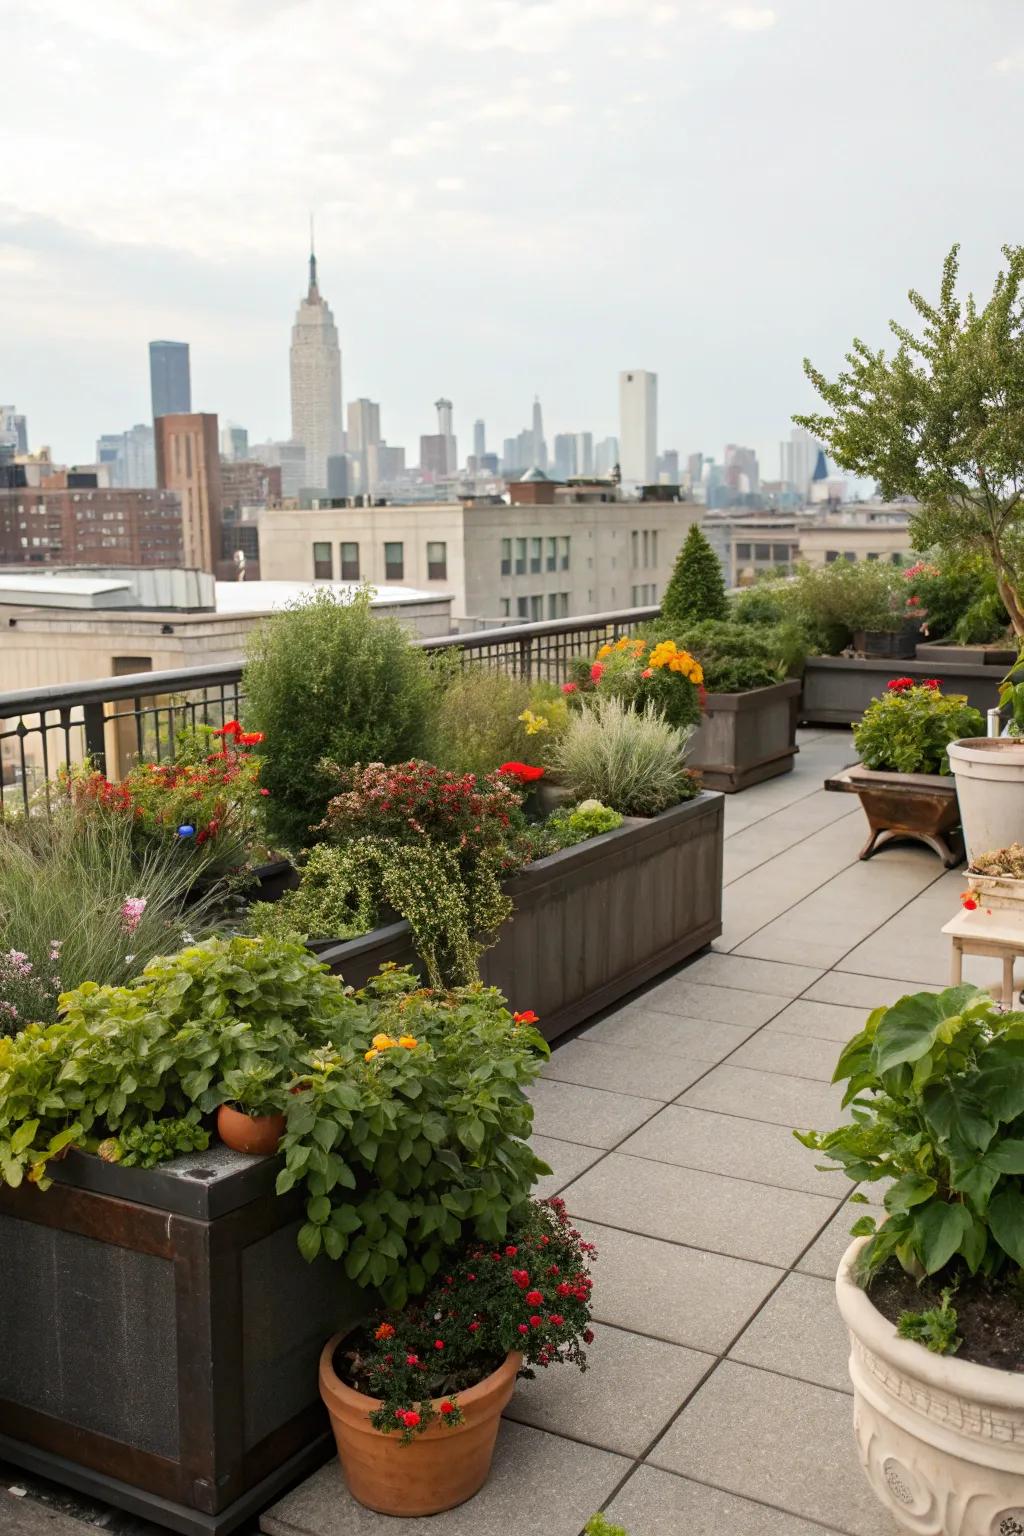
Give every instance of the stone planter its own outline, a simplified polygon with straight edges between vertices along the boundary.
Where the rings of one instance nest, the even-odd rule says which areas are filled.
[[[968,856],[974,857],[1024,840],[1024,740],[1000,737],[967,739],[951,743],[948,749],[950,764],[956,779]]]
[[[910,839],[922,842],[940,857],[947,868],[956,867],[962,856],[958,841],[953,837],[960,820],[956,783],[950,776],[875,771],[858,764],[825,781],[825,789],[859,794],[871,832],[858,857],[866,860],[889,842]]]
[[[1006,671],[1019,659],[1017,650],[1000,643],[988,645],[961,645],[939,642],[918,642],[915,658],[938,669],[951,665],[982,666],[996,666]],[[942,675],[940,669],[937,675]]]
[[[796,703],[802,687],[798,679],[788,679],[780,683],[742,693],[707,694],[704,709],[705,716],[693,739],[686,765],[699,772],[706,787],[731,793],[791,771],[796,753]]]
[[[808,723],[851,724],[860,719],[869,703],[884,692],[888,681],[896,675],[908,675],[918,681],[937,676],[942,682],[945,693],[965,694],[969,703],[984,714],[997,703],[999,678],[992,667],[983,665],[949,665],[939,668],[935,662],[874,660],[865,658],[813,656],[808,658],[804,669],[800,719]]]
[[[864,1238],[852,1243],[841,1263],[836,1282],[838,1306],[851,1335],[849,1370],[854,1389],[854,1429],[862,1465],[876,1495],[900,1528],[920,1536],[1019,1536],[1024,1529],[1024,1375],[1002,1371],[930,1352],[922,1345],[898,1337],[895,1327],[874,1306],[853,1278],[853,1265]]]
[[[1024,914],[1024,880],[1011,877],[980,874],[969,870],[967,874],[968,885],[981,905],[993,909],[1011,910]]]
[[[0,1458],[189,1536],[223,1536],[248,1519],[279,1490],[323,1461],[331,1444],[317,1389],[317,1362],[325,1335],[352,1326],[365,1303],[363,1296],[326,1257],[307,1265],[295,1240],[304,1216],[301,1195],[275,1196],[276,1160],[245,1157],[217,1144],[150,1170],[123,1168],[74,1151],[52,1170],[55,1182],[49,1190],[0,1187],[0,1317]]]
[[[515,915],[500,931],[497,944],[481,956],[483,981],[502,990],[514,1009],[533,1009],[540,1017],[542,1031],[550,1041],[710,943],[722,930],[723,797],[706,792],[651,819],[629,819],[618,829],[530,864],[505,884],[515,904]],[[362,986],[386,961],[418,966],[409,928],[403,920],[348,942],[316,946],[321,959],[353,986]]]

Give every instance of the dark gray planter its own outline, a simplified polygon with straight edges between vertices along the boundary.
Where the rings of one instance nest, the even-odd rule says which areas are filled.
[[[706,694],[705,717],[694,738],[687,765],[701,773],[703,783],[710,789],[731,793],[791,771],[798,748],[795,741],[796,721],[795,704],[802,688],[798,679],[789,679],[773,685],[740,693]]]
[[[273,1193],[278,1160],[244,1157],[219,1144],[151,1170],[125,1169],[76,1152],[54,1168],[55,1184],[50,1190],[0,1188],[0,1319],[0,1458],[191,1536],[222,1536],[249,1518],[282,1488],[324,1459],[330,1438],[317,1387],[317,1359],[325,1338],[355,1321],[366,1302],[326,1257],[306,1265],[295,1244],[302,1217],[302,1196]]]
[[[800,718],[807,723],[850,724],[860,719],[871,700],[884,692],[888,681],[899,674],[919,679],[939,677],[946,693],[959,693],[967,696],[968,702],[984,714],[998,702],[998,678],[992,666],[947,665],[939,668],[934,661],[913,661],[869,660],[864,658],[812,656],[808,658],[804,671]]]
[[[256,866],[252,873],[257,886],[251,894],[251,900],[275,901],[284,893],[297,887],[299,882],[299,873],[290,859],[282,859]]]
[[[854,632],[852,639],[852,649],[867,658],[913,659],[920,628],[920,620],[907,620],[896,630],[871,630]]]
[[[506,887],[515,904],[515,915],[480,961],[483,980],[501,989],[515,1010],[535,1010],[550,1041],[708,944],[722,932],[723,799],[705,791],[693,800],[648,819],[628,819],[621,828],[531,864],[509,881]],[[349,984],[360,987],[387,961],[419,967],[407,924],[403,920],[357,939],[318,949],[322,959]]]
[[[960,645],[938,642],[918,642],[915,658],[939,669],[951,665],[982,666],[995,666],[1005,670],[1014,664],[1017,659],[1017,651],[1003,644],[983,645]]]

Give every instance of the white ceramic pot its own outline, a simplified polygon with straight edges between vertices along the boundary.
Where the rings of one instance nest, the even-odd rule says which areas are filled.
[[[1015,841],[1024,841],[1024,741],[1005,738],[973,738],[951,743],[948,748],[949,761],[955,776],[963,830],[969,858],[1005,847]]]
[[[918,1536],[1024,1536],[1024,1375],[997,1370],[928,1351],[923,1345],[899,1338],[894,1326],[875,1307],[853,1278],[853,1264],[866,1239],[857,1239],[845,1253],[836,1280],[838,1305],[851,1334],[850,1370],[854,1391],[854,1426],[860,1458],[873,1490],[899,1527]]]

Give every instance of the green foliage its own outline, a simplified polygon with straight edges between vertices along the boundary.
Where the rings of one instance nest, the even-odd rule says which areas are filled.
[[[953,1288],[946,1288],[941,1292],[941,1306],[918,1312],[904,1311],[897,1320],[897,1332],[900,1337],[924,1344],[930,1351],[940,1354],[955,1354],[962,1341],[957,1334],[958,1316],[956,1309],[950,1305]]]
[[[263,784],[271,791],[266,811],[271,834],[295,849],[307,842],[309,829],[321,820],[332,792],[331,776],[318,767],[325,758],[342,765],[372,761],[394,762],[423,751],[435,691],[424,652],[414,647],[398,620],[373,616],[370,591],[364,588],[344,601],[323,590],[270,619],[251,639],[243,686],[249,714],[264,737]]]
[[[901,577],[897,569],[881,562],[854,562],[841,559],[820,567],[799,566],[791,583],[792,615],[807,635],[811,648],[822,654],[837,654],[851,644],[854,633],[860,631],[891,631],[899,628],[904,621],[904,594],[900,587]]]
[[[1004,246],[1007,269],[998,273],[991,298],[980,308],[970,294],[963,303],[957,298],[958,246],[954,246],[945,260],[938,300],[934,304],[912,289],[908,298],[924,325],[918,338],[906,326],[890,322],[899,347],[891,358],[855,338],[843,372],[831,383],[805,359],[805,371],[831,413],[793,418],[825,442],[836,461],[859,475],[876,477],[885,496],[911,495],[921,504],[911,526],[917,548],[937,547],[951,557],[972,549],[989,559],[1015,631],[1024,635],[1021,586],[1024,575],[1024,409],[1024,309],[1021,304],[1024,246]]]
[[[623,1526],[609,1522],[603,1514],[598,1513],[591,1517],[584,1528],[584,1536],[630,1536]]]
[[[697,658],[703,670],[705,689],[711,693],[741,692],[770,685],[785,677],[789,658],[795,648],[799,654],[800,646],[793,627],[772,626],[761,629],[732,620],[710,620],[680,627],[661,619],[652,629],[657,639],[671,638]]]
[[[209,1132],[203,1127],[187,1116],[175,1118],[164,1118],[129,1127],[116,1139],[117,1156],[112,1159],[126,1166],[152,1167],[170,1158],[188,1152],[206,1150],[209,1144]]]
[[[1024,650],[1001,681],[999,689],[999,701],[1000,709],[1010,709],[1010,735],[1015,736],[1024,735]]]
[[[531,688],[525,681],[508,673],[475,667],[450,669],[438,694],[430,730],[428,757],[440,767],[483,776],[492,772],[504,761],[525,760],[530,740],[522,714],[531,707]]]
[[[979,553],[969,553],[943,559],[941,565],[931,561],[921,561],[903,572],[909,604],[917,609],[923,621],[925,631],[931,640],[950,640],[958,644],[982,644],[996,640],[1006,633],[1009,622],[1005,607],[999,595],[991,562]]]
[[[677,625],[712,619],[725,619],[729,613],[720,561],[699,524],[692,523],[676,560],[672,575],[663,595],[661,605],[662,617]]]
[[[563,692],[574,711],[600,697],[616,699],[629,709],[641,711],[649,707],[674,727],[692,727],[699,723],[701,712],[700,686],[704,679],[699,663],[688,652],[682,651],[670,639],[650,647],[646,638],[638,635],[624,635],[601,645],[594,660],[578,659],[571,668],[571,679]],[[557,741],[550,755],[551,766],[557,766],[558,746]]]
[[[532,859],[538,859],[617,829],[623,822],[622,814],[593,800],[586,800],[573,809],[558,809],[543,821],[529,826],[523,835]]]
[[[650,703],[641,710],[630,710],[614,697],[598,697],[585,708],[573,714],[557,752],[556,767],[562,781],[577,797],[596,799],[625,815],[650,816],[698,793],[698,785],[683,765],[692,726],[683,728],[670,725]]]
[[[950,774],[947,747],[951,741],[984,735],[984,721],[979,711],[968,704],[965,694],[943,695],[938,686],[914,686],[911,679],[895,679],[884,694],[870,702],[862,718],[853,728],[854,743],[862,762],[870,769],[910,773]]]
[[[962,1262],[972,1274],[995,1275],[1008,1264],[1020,1268],[1024,1258],[1024,1013],[1000,1013],[990,995],[965,984],[939,993],[915,993],[870,1014],[864,1030],[852,1038],[840,1055],[833,1081],[847,1083],[842,1104],[851,1106],[852,1122],[828,1133],[796,1133],[800,1141],[834,1161],[855,1181],[893,1180],[884,1197],[887,1218],[881,1226],[865,1215],[852,1230],[871,1239],[861,1251],[860,1272],[865,1281],[893,1256],[914,1276],[954,1274],[954,1262]]]
[[[791,622],[794,616],[794,587],[790,581],[772,576],[763,576],[752,585],[733,595],[730,600],[730,618],[736,623],[749,626],[769,627]]]
[[[122,982],[138,972],[155,955],[181,944],[186,923],[198,934],[209,926],[213,897],[196,900],[183,918],[183,906],[194,880],[194,870],[174,844],[137,848],[131,822],[123,817],[98,817],[68,802],[54,804],[51,814],[7,819],[0,825],[0,952],[0,1034],[30,1023],[56,1020],[58,995],[90,979],[102,984]],[[11,965],[10,951],[23,958]],[[137,899],[126,911],[126,898]],[[27,963],[30,975],[19,975]]]

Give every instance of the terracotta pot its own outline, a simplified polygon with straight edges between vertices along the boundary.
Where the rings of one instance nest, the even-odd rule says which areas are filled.
[[[369,1416],[381,1403],[348,1387],[334,1371],[333,1356],[344,1335],[338,1334],[325,1345],[320,1358],[319,1381],[321,1394],[329,1414],[344,1478],[353,1497],[364,1506],[379,1513],[405,1517],[435,1514],[462,1504],[478,1492],[488,1477],[501,1415],[513,1392],[523,1356],[513,1351],[496,1371],[475,1386],[457,1395],[465,1422],[450,1428],[435,1420],[408,1444],[403,1444],[399,1432],[383,1433],[372,1426]],[[434,1399],[435,1410],[443,1399]]]
[[[898,1527],[917,1536],[1016,1536],[1024,1530],[1024,1376],[929,1352],[923,1345],[899,1338],[895,1326],[879,1312],[853,1277],[855,1260],[866,1239],[853,1242],[840,1264],[836,1285],[839,1308],[851,1336],[849,1368],[854,1391],[853,1421],[861,1463],[876,1495]]]
[[[286,1120],[283,1114],[252,1116],[223,1103],[217,1110],[217,1129],[221,1140],[234,1150],[251,1155],[272,1156],[277,1152],[279,1142],[285,1130]]]

